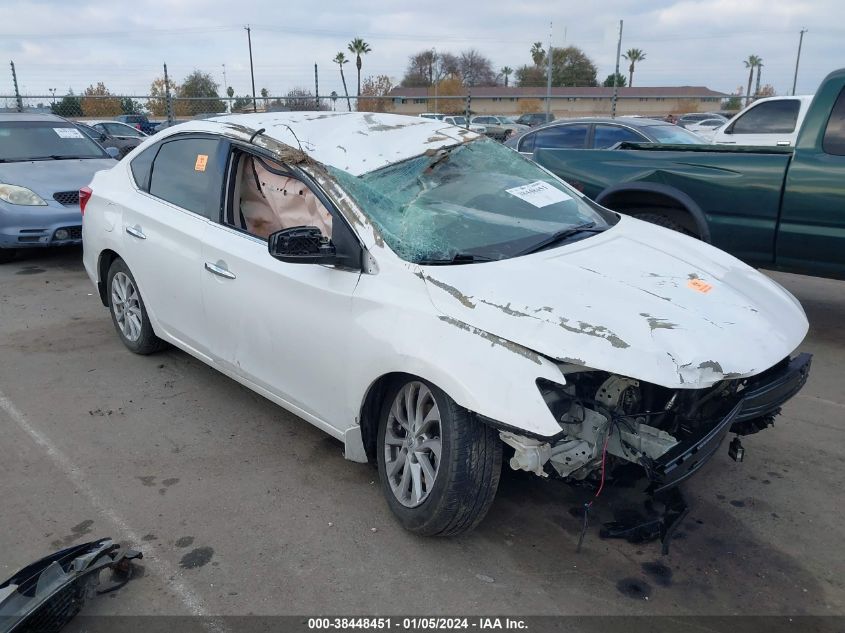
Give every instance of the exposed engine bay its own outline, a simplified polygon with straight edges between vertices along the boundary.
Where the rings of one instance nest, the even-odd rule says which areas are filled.
[[[744,379],[724,380],[707,389],[671,389],[608,373],[570,366],[563,368],[566,385],[539,378],[537,384],[548,407],[561,426],[562,432],[550,440],[525,437],[506,431],[501,432],[502,440],[516,451],[510,462],[511,468],[575,481],[611,479],[617,466],[628,463],[640,465],[638,476],[646,476],[651,483],[650,492],[656,493],[675,486],[698,470],[721,444],[727,434],[748,435],[772,425],[781,405],[801,389],[808,375],[811,357],[804,353],[793,359],[788,358],[760,375]],[[742,457],[742,445],[735,441],[730,454],[739,461]],[[625,477],[631,477],[631,469],[625,469]]]

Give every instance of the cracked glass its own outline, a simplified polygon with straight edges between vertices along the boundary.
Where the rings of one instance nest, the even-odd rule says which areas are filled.
[[[601,230],[608,227],[607,218],[567,185],[516,152],[490,139],[478,139],[394,164],[359,177],[335,168],[328,168],[338,182],[353,198],[376,227],[389,247],[401,258],[415,263],[436,262],[498,260],[516,256],[564,231],[579,227]]]

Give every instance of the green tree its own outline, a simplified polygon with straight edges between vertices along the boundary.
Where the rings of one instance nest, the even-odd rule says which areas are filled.
[[[347,107],[348,111],[351,111],[351,105],[344,73],[343,70],[343,65],[350,61],[346,59],[345,55],[342,51],[337,53],[335,57],[332,61],[338,64],[347,103]]]
[[[543,64],[546,59],[546,55],[545,51],[541,42],[534,42],[530,50],[531,55],[534,65],[539,67]]]
[[[178,97],[186,100],[182,105],[185,114],[212,113],[225,111],[225,105],[220,99],[217,89],[219,85],[214,79],[210,73],[206,73],[199,70],[195,70],[183,80]]]
[[[508,88],[509,82],[509,76],[514,73],[514,70],[508,66],[504,66],[500,71],[500,75],[504,78],[504,86]]]
[[[516,69],[515,76],[517,86],[522,87],[534,87],[546,85],[546,73],[540,66],[532,65],[523,65]]]
[[[357,94],[360,98],[361,92],[361,81],[362,55],[370,53],[372,50],[370,46],[360,37],[355,37],[348,45],[348,50],[356,56],[357,80],[358,89]]]
[[[743,62],[745,67],[749,69],[749,73],[746,94],[746,106],[751,102],[751,89],[755,68],[762,63],[762,58],[756,55],[751,55]]]
[[[80,97],[76,96],[71,89],[59,102],[51,104],[51,110],[53,114],[64,117],[78,117],[83,116],[82,106]]]
[[[235,98],[232,104],[232,112],[243,112],[252,110],[252,97],[248,95],[240,96]]]
[[[557,86],[597,86],[597,67],[581,48],[573,46],[562,48],[554,48],[552,54],[552,85]]]
[[[616,77],[616,85],[619,87],[626,87],[626,78],[623,74],[619,73],[612,73],[604,80],[603,85],[605,87],[614,87],[614,77]]]
[[[143,112],[144,108],[142,104],[138,101],[132,99],[128,97],[122,97],[120,100],[120,107],[123,114],[138,114]]]
[[[632,48],[622,55],[623,58],[630,62],[629,69],[628,86],[633,87],[633,76],[635,68],[635,64],[645,60],[646,56],[645,52],[637,48]]]

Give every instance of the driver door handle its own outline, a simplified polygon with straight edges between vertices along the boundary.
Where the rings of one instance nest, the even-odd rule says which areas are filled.
[[[140,227],[125,226],[126,233],[136,238],[141,239],[146,239],[146,235],[143,232]]]
[[[206,270],[214,274],[227,279],[236,279],[236,275],[227,269],[215,264],[208,262],[204,264]]]

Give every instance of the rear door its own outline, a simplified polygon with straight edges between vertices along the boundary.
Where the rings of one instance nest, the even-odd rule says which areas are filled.
[[[180,135],[148,148],[130,163],[138,189],[122,208],[123,256],[135,277],[148,309],[159,328],[186,348],[207,359],[208,335],[202,301],[201,284],[203,272],[202,247],[210,220],[219,218],[225,155],[221,143],[216,137],[205,135]]]
[[[834,102],[827,122],[821,121],[819,134],[801,138],[786,177],[776,248],[776,263],[781,266],[809,273],[845,279],[845,188],[842,184],[845,180],[845,89],[841,89],[838,95],[821,93],[816,98],[820,104]],[[824,104],[818,108],[824,110]]]

